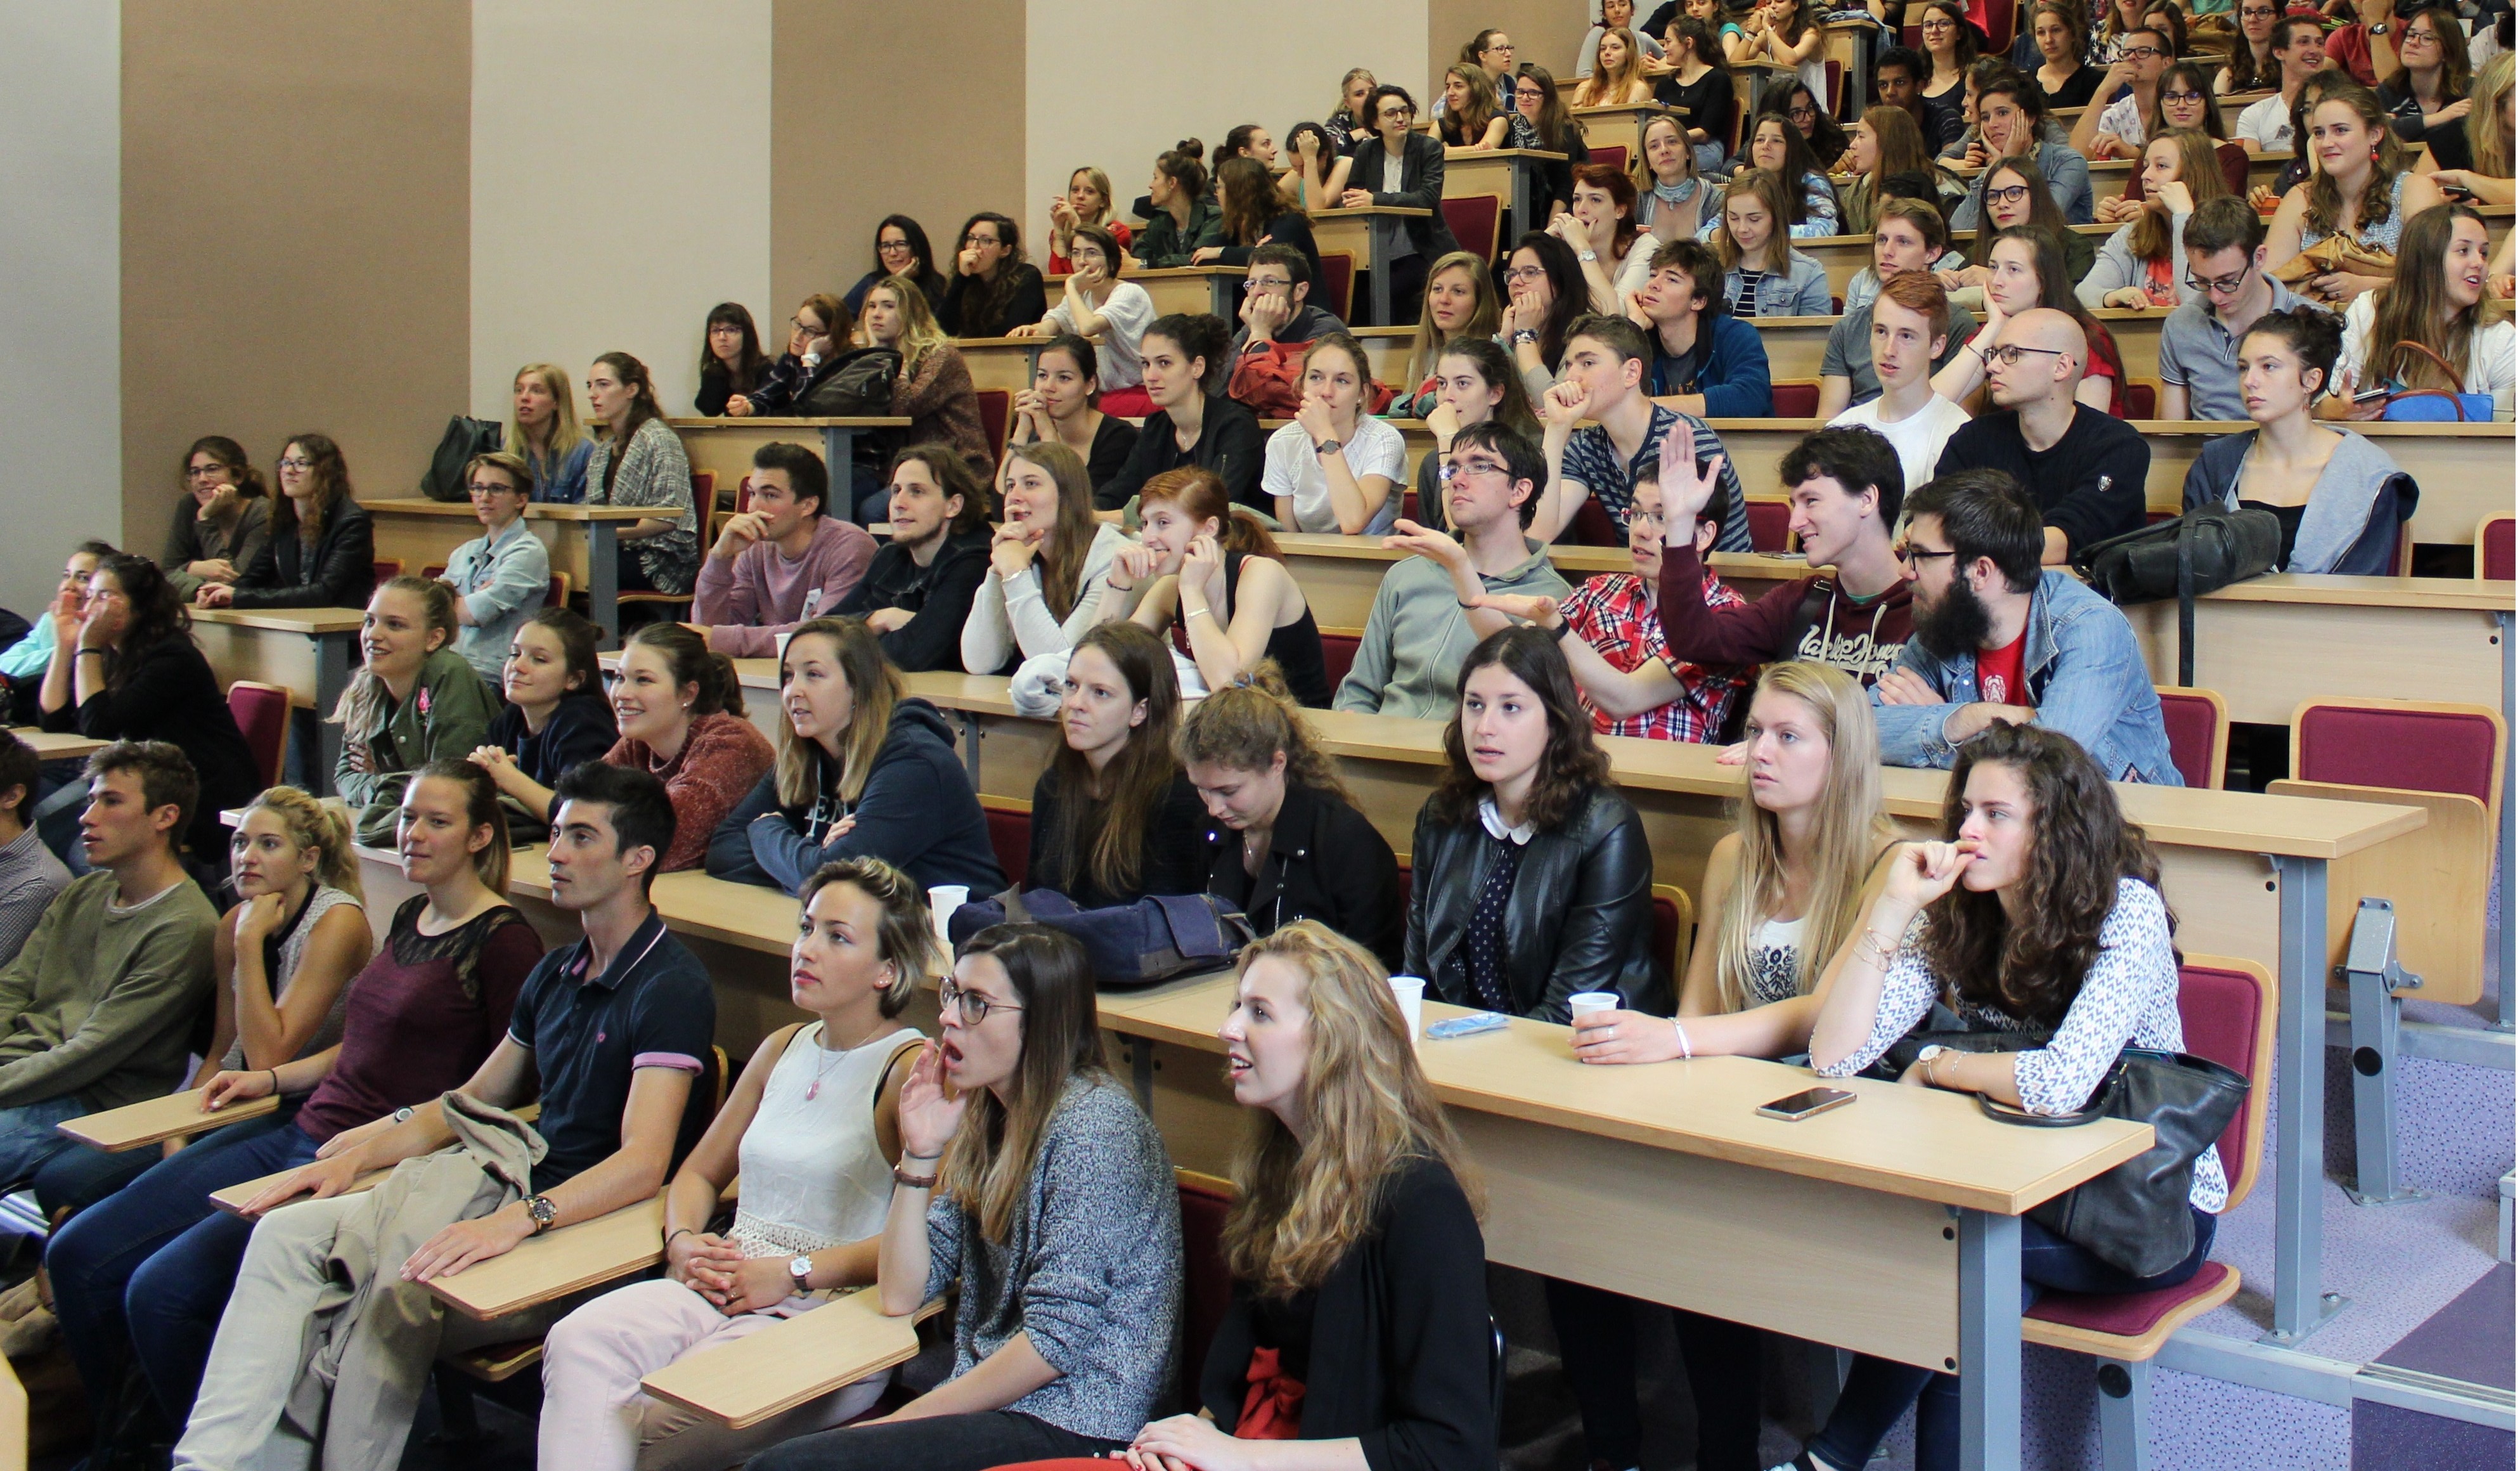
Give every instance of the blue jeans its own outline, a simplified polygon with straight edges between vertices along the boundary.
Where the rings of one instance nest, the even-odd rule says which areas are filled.
[[[101,1414],[111,1402],[128,1355],[135,1354],[169,1423],[185,1423],[254,1222],[219,1212],[207,1202],[210,1192],[313,1161],[318,1143],[286,1120],[268,1117],[215,1130],[170,1159],[161,1160],[125,1189],[75,1217],[52,1237],[45,1255],[63,1333]]]
[[[1915,1466],[1918,1471],[1953,1471],[1958,1464],[1959,1386],[1957,1376],[1859,1355],[1826,1425],[1808,1448],[1816,1458],[1835,1467],[1863,1468],[1912,1402],[1917,1406]],[[2189,1257],[2169,1270],[2151,1278],[2135,1278],[2027,1218],[2021,1221],[2022,1301],[2025,1311],[2043,1289],[2088,1294],[2125,1294],[2174,1287],[2192,1278],[2206,1261],[2215,1236],[2217,1218],[2190,1206],[2195,1238]]]
[[[42,1217],[49,1221],[66,1210],[75,1214],[123,1189],[162,1158],[154,1147],[112,1154],[81,1146],[59,1152],[35,1172],[30,1182]]]
[[[59,1153],[78,1146],[57,1131],[56,1125],[96,1112],[73,1095],[0,1109],[0,1189],[14,1190],[31,1182],[38,1169]]]

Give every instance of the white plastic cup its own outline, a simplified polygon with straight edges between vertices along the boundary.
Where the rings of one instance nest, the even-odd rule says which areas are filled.
[[[969,891],[968,886],[932,886],[927,892],[936,938],[941,945],[951,946],[948,925],[952,915],[968,900]]]
[[[1394,996],[1403,1014],[1414,1047],[1419,1044],[1422,1038],[1422,1005],[1426,983],[1424,979],[1413,976],[1397,975],[1388,978]]]
[[[1619,993],[1600,991],[1577,992],[1569,997],[1570,1029],[1579,1034],[1586,1017],[1604,1012],[1617,1010],[1623,1003]]]

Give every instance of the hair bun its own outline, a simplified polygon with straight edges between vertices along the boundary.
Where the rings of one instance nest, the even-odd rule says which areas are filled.
[[[1202,141],[1194,137],[1180,140],[1176,145],[1175,152],[1195,156],[1202,155],[1206,151]]]

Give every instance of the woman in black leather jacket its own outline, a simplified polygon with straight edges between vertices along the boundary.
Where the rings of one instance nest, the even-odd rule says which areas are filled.
[[[1650,856],[1641,818],[1613,784],[1564,658],[1547,631],[1525,625],[1492,634],[1473,650],[1461,672],[1458,713],[1443,735],[1449,769],[1418,817],[1413,844],[1415,877],[1405,942],[1406,972],[1425,978],[1440,1000],[1559,1023],[1569,1020],[1568,996],[1585,991],[1616,991],[1631,1009],[1669,1014],[1671,988],[1650,955]]]
[[[327,436],[306,434],[291,437],[279,461],[275,479],[281,493],[271,515],[269,539],[233,585],[205,584],[195,599],[202,607],[362,609],[374,591],[375,564],[371,518],[356,502],[341,451]]]

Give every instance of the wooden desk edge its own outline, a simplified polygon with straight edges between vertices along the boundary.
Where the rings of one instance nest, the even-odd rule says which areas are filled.
[[[60,1133],[86,1146],[110,1154],[124,1153],[173,1138],[184,1137],[271,1114],[280,1107],[277,1096],[235,1102],[212,1113],[201,1113],[197,1107],[201,1089],[190,1090],[63,1122],[55,1126]],[[137,1133],[124,1134],[99,1131],[100,1124],[131,1116],[145,1117],[160,1111],[169,1117],[145,1126]]]
[[[863,1363],[856,1374],[848,1377],[831,1377],[763,1404],[749,1406],[732,1415],[696,1398],[676,1393],[670,1364],[642,1380],[641,1388],[650,1395],[695,1411],[734,1430],[747,1429],[871,1374],[895,1367],[917,1356],[915,1334],[911,1353],[894,1356],[889,1351],[876,1361]],[[943,1310],[943,1299],[931,1300],[898,1320],[877,1311],[878,1315],[915,1326]],[[876,1289],[870,1285],[833,1299],[825,1309]],[[708,1353],[739,1350],[755,1337]],[[805,1322],[813,1316],[810,1312],[786,1320],[789,1322]],[[707,1356],[703,1354],[678,1362],[691,1362]]]
[[[538,1305],[559,1301],[585,1289],[634,1274],[662,1261],[663,1193],[577,1223],[541,1238],[531,1238],[504,1256],[488,1259],[451,1276],[431,1279],[426,1285],[432,1296],[475,1320],[486,1321]],[[642,1214],[655,1218],[648,1235],[654,1237],[652,1247],[600,1261],[590,1259],[582,1269],[539,1279],[526,1289],[488,1299],[466,1294],[464,1280],[472,1277],[477,1287],[485,1275],[495,1284],[498,1276],[516,1272],[520,1254],[540,1244],[543,1249],[527,1262],[547,1257],[566,1262],[572,1245],[567,1233],[581,1228],[613,1225]],[[485,1272],[507,1263],[508,1273]]]

